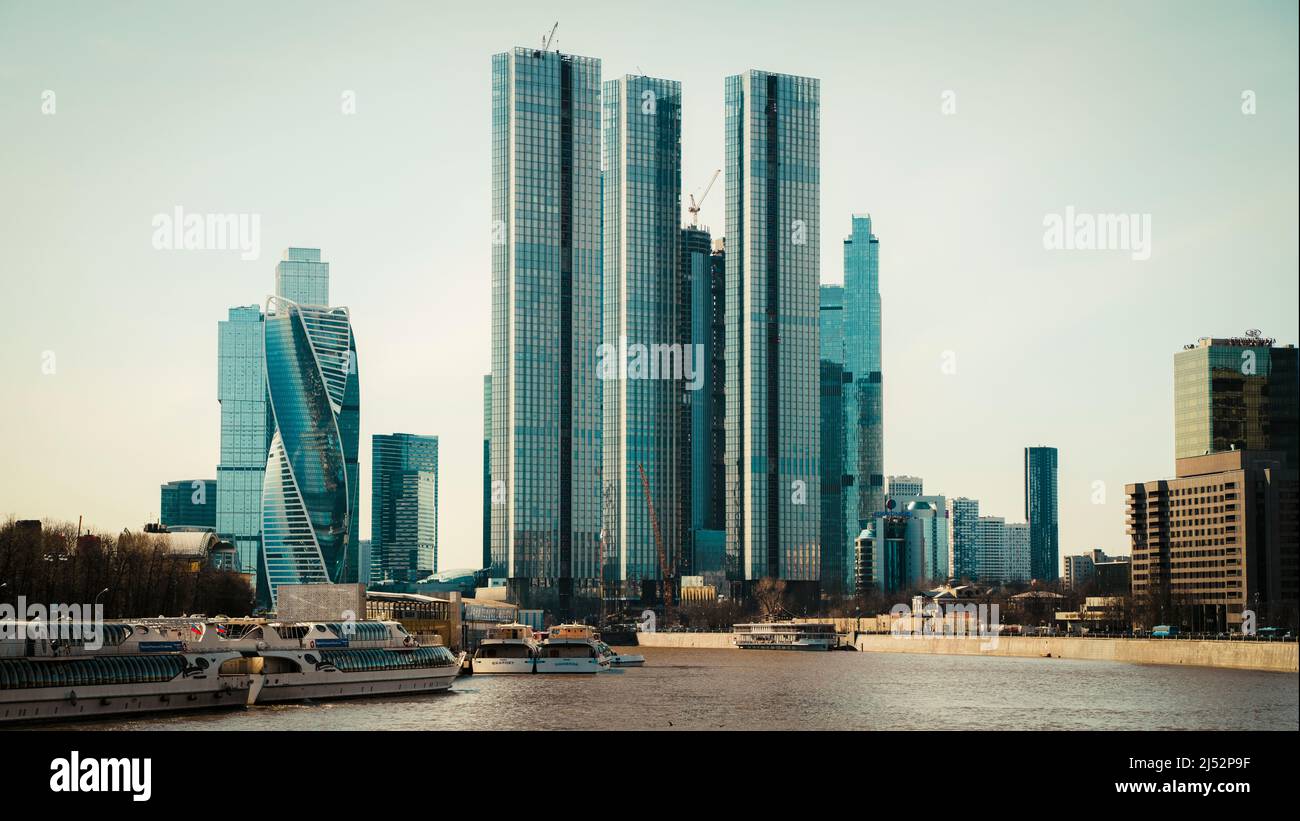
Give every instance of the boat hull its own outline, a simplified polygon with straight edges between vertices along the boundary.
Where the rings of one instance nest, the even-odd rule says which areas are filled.
[[[459,665],[428,669],[371,671],[363,673],[348,673],[336,671],[309,671],[294,673],[255,674],[251,676],[253,689],[251,703],[259,705],[297,701],[419,694],[449,690],[459,673]]]
[[[478,675],[531,674],[535,672],[534,658],[474,658],[471,664],[472,674]]]
[[[593,674],[605,669],[606,665],[602,664],[598,659],[592,658],[538,658],[536,662],[536,672],[540,674]]]
[[[0,724],[49,721],[63,721],[167,712],[241,708],[245,706],[249,682],[246,676],[214,676],[179,678],[166,682],[103,685],[86,687],[50,687],[0,691]]]
[[[820,642],[797,642],[793,643],[757,642],[745,642],[737,641],[736,646],[741,649],[778,650],[801,651],[828,651],[832,649],[830,643]]]

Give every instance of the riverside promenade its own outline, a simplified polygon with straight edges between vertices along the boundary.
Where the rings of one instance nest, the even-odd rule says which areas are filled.
[[[841,641],[863,652],[877,652],[1053,658],[1270,671],[1295,674],[1300,671],[1300,646],[1295,642],[1267,641],[999,636],[995,644],[990,638],[927,636],[852,633],[841,635]],[[735,648],[732,632],[658,632],[637,634],[638,646],[712,649]]]

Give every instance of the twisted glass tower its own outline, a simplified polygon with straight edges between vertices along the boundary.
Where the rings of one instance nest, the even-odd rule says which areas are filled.
[[[262,493],[263,555],[262,604],[275,605],[280,584],[357,582],[359,561],[357,537],[359,396],[355,345],[347,309],[301,305],[279,296],[268,299],[265,321],[265,351],[268,394],[274,426]]]

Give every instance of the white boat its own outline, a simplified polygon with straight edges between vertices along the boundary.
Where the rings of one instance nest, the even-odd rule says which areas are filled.
[[[30,623],[17,625],[23,631],[0,641],[0,723],[75,719],[140,713],[233,707],[299,700],[434,692],[448,689],[460,671],[461,661],[441,645],[423,646],[397,622],[285,623],[261,619],[163,619],[105,623],[93,626],[103,640],[98,647],[84,638],[68,638],[76,625],[54,624],[33,630]]]
[[[291,701],[426,693],[448,690],[459,673],[462,661],[442,645],[420,645],[398,622],[360,621],[333,623],[269,623],[256,626],[241,638],[240,644],[256,644],[256,655],[223,665],[222,674],[247,675],[250,680],[248,704],[264,704]]]
[[[474,675],[513,674],[535,674],[539,646],[533,637],[533,630],[529,625],[513,623],[491,627],[486,638],[482,640],[472,659],[471,670]]]
[[[538,673],[595,673],[609,668],[609,661],[600,655],[598,647],[599,637],[591,626],[578,624],[565,624],[552,627],[541,645],[535,668]]]
[[[772,622],[764,623],[737,624],[733,626],[733,641],[738,648],[747,649],[804,650],[819,651],[830,650],[838,644],[838,636],[833,623]]]
[[[243,657],[239,651],[214,643],[207,645],[190,641],[195,636],[188,625],[165,626],[145,623],[98,624],[101,647],[82,639],[80,624],[10,623],[12,634],[0,641],[0,723],[78,719],[215,708],[243,708],[250,685],[249,677],[227,677],[219,674],[220,667]]]
[[[643,666],[645,662],[644,655],[619,653],[603,641],[598,641],[597,649],[601,656],[607,663],[609,667],[626,667]]]

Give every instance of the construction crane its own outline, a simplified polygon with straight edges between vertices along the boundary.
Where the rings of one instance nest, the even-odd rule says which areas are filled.
[[[660,567],[663,589],[663,599],[665,615],[672,604],[672,584],[670,576],[669,567],[650,487],[643,464],[638,463],[638,469],[645,497],[654,535]]]
[[[551,45],[554,37],[555,32],[558,27],[558,21],[556,21],[549,33],[543,39],[543,43],[541,51],[544,52],[549,51]]]
[[[697,202],[693,193],[689,195],[690,203],[688,207],[688,211],[691,215],[691,227],[694,228],[698,226],[698,214],[704,201],[720,173],[722,169],[717,169],[714,173]]]

